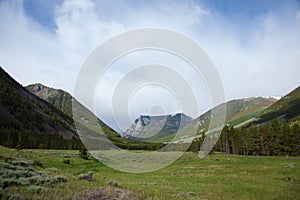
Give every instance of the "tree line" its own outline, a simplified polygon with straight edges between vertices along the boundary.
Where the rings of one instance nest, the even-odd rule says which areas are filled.
[[[279,122],[276,118],[270,123],[259,127],[252,125],[249,127],[234,128],[234,127],[225,126],[222,131],[218,141],[214,148],[215,152],[216,151],[224,152],[228,154],[248,155],[257,156],[300,156],[300,125],[296,122]]]
[[[260,126],[252,125],[248,127],[235,128],[231,126],[225,125],[221,132],[220,136],[212,151],[221,152],[228,154],[246,155],[255,156],[300,156],[300,126],[298,122],[281,122],[275,119],[271,122]],[[198,134],[202,136],[193,141],[188,150],[197,152],[199,151],[205,138],[208,137],[207,140],[214,141],[216,136],[207,136],[202,132]]]
[[[25,149],[79,149],[83,147],[81,140],[73,137],[73,139],[69,140],[63,139],[63,137],[56,134],[37,133],[37,132],[22,131],[14,128],[15,127],[1,127],[0,130],[0,145],[2,145],[10,148]]]
[[[64,149],[68,150],[75,149],[81,149],[85,148],[80,139],[74,137],[70,140],[64,139],[63,137],[56,134],[44,133],[40,132],[26,131],[17,129],[12,126],[8,126],[4,127],[0,127],[0,145],[2,145],[10,148],[23,149]],[[114,137],[113,143],[122,149],[133,150],[151,150],[151,151],[155,150],[160,149],[163,145],[159,143],[149,143],[137,141],[126,141],[121,138],[117,141]],[[98,149],[99,142],[94,145],[96,145],[95,149]],[[108,150],[111,147],[107,147]]]

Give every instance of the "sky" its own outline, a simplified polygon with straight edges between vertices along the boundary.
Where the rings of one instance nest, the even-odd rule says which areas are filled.
[[[300,85],[300,1],[294,0],[279,0],[275,1],[253,0],[249,1],[237,0],[206,0],[155,0],[151,1],[125,0],[53,0],[0,0],[0,11],[1,15],[0,24],[0,65],[12,76],[24,86],[34,83],[41,83],[51,87],[64,89],[73,95],[75,82],[81,67],[87,58],[98,46],[111,37],[126,31],[149,27],[172,30],[183,34],[194,40],[204,49],[214,63],[223,83],[226,100],[255,96],[282,96]],[[176,58],[158,52],[145,52],[141,54],[134,54],[113,64],[107,72],[106,78],[103,84],[97,87],[95,94],[97,104],[91,109],[104,121],[118,130],[126,128],[129,122],[123,123],[122,128],[115,122],[111,107],[111,100],[116,83],[131,69],[130,64],[138,64],[148,60],[161,58],[163,63],[176,66]],[[145,86],[139,92],[134,91],[128,101],[128,109],[130,113],[131,122],[140,114],[167,114],[181,111],[175,96],[165,89]],[[213,106],[203,79],[194,77],[187,78],[198,92],[196,96],[201,99],[199,111],[186,114],[195,117]],[[123,120],[121,115],[119,121]]]

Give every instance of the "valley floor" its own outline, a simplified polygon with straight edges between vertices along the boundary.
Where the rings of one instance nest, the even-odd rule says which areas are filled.
[[[97,194],[108,199],[221,199],[300,199],[300,162],[299,157],[286,158],[282,157],[251,157],[217,154],[208,156],[202,159],[198,158],[196,153],[188,152],[171,165],[155,172],[140,174],[132,174],[116,171],[91,158],[87,160],[81,159],[78,151],[54,150],[18,150],[0,147],[0,187],[0,193],[3,199],[13,198],[18,199],[75,199],[85,199],[89,196]],[[35,181],[36,175],[47,177],[47,181]],[[87,180],[89,172],[93,173],[91,181]],[[25,173],[27,165],[31,170]],[[103,188],[98,191],[94,188]],[[30,162],[34,167],[30,168]]]

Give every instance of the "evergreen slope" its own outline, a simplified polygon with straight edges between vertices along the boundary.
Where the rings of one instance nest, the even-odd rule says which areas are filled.
[[[256,97],[249,97],[251,98],[246,98],[234,100],[225,103],[226,105],[226,111],[225,122],[230,124],[232,126],[236,125],[245,121],[255,116],[259,113],[263,112],[263,110],[267,108],[271,105],[276,102],[276,99],[272,98]],[[209,111],[200,116],[195,121],[199,121],[203,126],[208,127],[208,122],[209,124],[210,117],[212,110],[209,110]],[[214,109],[218,111],[219,107],[223,107],[223,103],[222,105],[215,107]]]
[[[224,103],[206,112],[183,127],[181,131],[183,135],[187,135],[178,139],[178,142],[188,142],[193,140],[194,136],[195,128],[198,130],[196,138],[201,137],[202,133],[207,131],[210,124],[212,111],[213,109],[215,114],[221,113],[226,104],[226,109],[225,122],[231,126],[234,126],[244,122],[244,121],[248,120],[254,116],[261,112],[266,108],[276,102],[276,99],[272,98],[256,97],[250,97],[252,98],[247,98],[234,100]],[[169,137],[164,137],[165,141],[170,141],[173,139]],[[219,128],[217,127],[211,127],[214,128]]]
[[[269,123],[259,126],[252,125],[248,127],[237,128],[225,126],[223,129],[220,137],[217,144],[215,146],[215,150],[225,152],[229,154],[251,155],[274,156],[281,156],[285,155],[294,156],[300,156],[300,126],[297,121],[292,121],[280,122],[275,118]]]
[[[248,123],[241,123],[244,125],[237,128],[225,126],[217,144],[215,150],[229,153],[247,155],[285,155],[300,156],[300,86],[294,90],[286,95],[281,99],[264,110],[260,113],[254,116],[254,118]]]
[[[33,94],[43,99],[54,106],[59,109],[63,112],[70,117],[72,117],[72,100],[76,101],[76,108],[80,110],[80,112],[85,113],[84,116],[90,116],[90,119],[78,119],[77,124],[83,132],[88,132],[89,135],[96,137],[92,139],[96,150],[100,144],[107,145],[102,139],[102,137],[99,137],[100,133],[99,134],[98,124],[100,124],[102,130],[109,139],[114,144],[124,149],[147,149],[147,150],[160,148],[162,146],[159,144],[154,144],[132,140],[126,138],[122,138],[119,134],[97,117],[84,106],[77,101],[72,95],[67,92],[60,89],[56,89],[48,87],[39,83],[37,84],[33,84],[26,87],[27,90]],[[93,123],[93,119],[96,119],[97,121]],[[110,149],[110,146],[105,147]],[[90,148],[92,148],[93,144]]]
[[[295,119],[299,118],[300,114],[300,87],[297,87],[297,88],[272,105],[266,109],[261,114],[256,117],[260,118],[255,122],[255,124],[259,124],[274,120],[272,119],[276,119],[286,121]]]
[[[27,148],[65,148],[76,148],[80,143],[77,139],[77,134],[74,126],[73,119],[66,115],[49,103],[30,93],[5,72],[1,67],[0,69],[0,144],[10,147]]]
[[[80,108],[80,112],[84,112],[87,113],[93,117],[97,118],[98,123],[99,123],[107,136],[112,137],[120,137],[118,133],[108,126],[102,121],[99,119],[85,107],[81,104],[74,98],[73,99],[72,95],[65,91],[60,89],[56,89],[48,87],[39,83],[35,84],[31,84],[25,88],[31,93],[46,101],[54,106],[65,114],[70,117],[73,122],[72,105],[72,100],[76,101],[78,105]],[[82,120],[82,121],[86,121],[90,119],[84,119],[86,120]],[[93,128],[89,127],[92,132]]]
[[[26,86],[26,89],[33,94],[43,99],[53,105],[60,110],[70,117],[72,117],[72,97],[69,93],[59,89],[54,89],[43,85],[38,83],[39,84],[32,84],[28,86]]]
[[[58,109],[52,105],[29,92],[18,83],[11,77],[0,67],[0,127],[12,127],[15,129],[23,131],[28,131],[44,133],[61,135],[64,139],[71,139],[72,137],[77,135],[74,126],[73,120]]]

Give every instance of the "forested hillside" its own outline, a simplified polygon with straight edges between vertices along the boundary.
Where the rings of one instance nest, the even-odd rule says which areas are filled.
[[[45,86],[41,84],[32,84],[28,86],[26,86],[26,89],[33,94],[45,100],[63,112],[70,117],[72,117],[72,97],[69,93],[64,91],[60,89],[55,89]]]
[[[97,120],[96,124],[91,125],[93,119],[78,119],[77,123],[81,127],[85,127],[86,131],[91,135],[99,135],[99,129],[97,128],[97,124],[101,125],[102,130],[112,143],[123,149],[141,149],[152,150],[160,148],[163,145],[139,141],[123,138],[115,131],[98,118],[82,104],[78,102],[75,98],[67,92],[63,90],[59,89],[51,88],[41,84],[33,84],[26,87],[29,92],[41,98],[54,106],[68,116],[72,118],[72,100],[76,101],[76,108],[80,110],[85,116],[89,116]],[[94,145],[98,146],[101,142],[101,137],[99,137],[100,140]],[[96,149],[99,147],[95,147]]]
[[[74,126],[73,119],[66,115],[49,103],[30,93],[5,72],[1,67],[0,70],[0,144],[10,147],[27,148],[62,148],[66,149],[71,148],[76,148],[80,143],[77,139],[77,134]]]
[[[278,101],[253,118],[252,122],[240,127],[225,126],[217,145],[215,146],[215,150],[229,153],[247,155],[291,155],[293,156],[300,155],[300,86]]]
[[[298,122],[287,122],[281,123],[276,119],[269,123],[264,126],[258,127],[253,125],[247,128],[244,127],[236,129],[232,127],[225,126],[222,132],[218,142],[215,147],[215,150],[218,151],[225,152],[229,154],[250,155],[273,156],[283,156],[287,155],[292,156],[300,156],[300,126]]]

